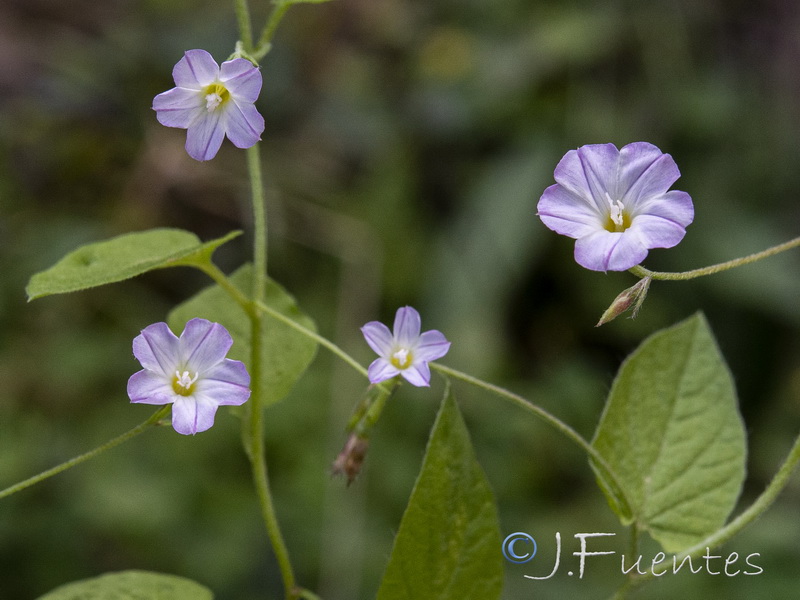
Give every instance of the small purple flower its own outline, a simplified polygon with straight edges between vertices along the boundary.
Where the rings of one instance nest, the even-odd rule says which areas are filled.
[[[177,432],[186,435],[204,431],[212,427],[218,405],[242,405],[250,396],[250,377],[243,362],[224,358],[234,341],[222,325],[195,317],[187,323],[179,339],[164,322],[156,323],[145,328],[133,341],[133,353],[144,368],[130,377],[127,388],[131,402],[160,405],[172,403],[172,425]]]
[[[416,386],[430,386],[430,371],[428,362],[442,357],[448,352],[450,345],[442,333],[436,330],[427,331],[420,334],[421,322],[419,313],[413,307],[407,306],[397,310],[392,333],[384,324],[374,321],[367,323],[361,330],[368,344],[380,356],[369,365],[368,374],[371,383],[378,383],[401,374],[409,382]]]
[[[664,154],[652,144],[637,141],[618,150],[613,144],[586,145],[566,153],[555,169],[556,184],[546,188],[537,205],[538,215],[546,226],[556,232],[576,239],[575,260],[585,268],[598,271],[623,271],[641,263],[651,248],[670,248],[679,243],[685,235],[685,228],[692,222],[694,215],[692,200],[687,193],[668,189],[681,175],[670,154]]]
[[[187,129],[186,150],[191,157],[199,161],[211,160],[216,154],[226,135],[234,145],[240,148],[249,148],[258,142],[265,126],[263,117],[259,114],[254,105],[262,87],[262,79],[259,69],[246,59],[238,58],[224,62],[219,66],[208,52],[200,49],[188,50],[172,70],[176,87],[154,97],[153,105],[158,121],[165,126]]]

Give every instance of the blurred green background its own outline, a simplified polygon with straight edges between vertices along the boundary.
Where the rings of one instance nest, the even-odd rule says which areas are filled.
[[[290,10],[262,67],[264,86],[258,105],[266,120],[263,151],[270,216],[270,270],[326,334],[366,364],[372,357],[357,328],[369,319],[390,322],[397,307],[410,303],[421,310],[424,328],[441,329],[454,344],[444,363],[522,392],[590,437],[617,367],[646,335],[703,309],[734,372],[751,447],[743,506],[760,492],[788,449],[800,423],[800,257],[797,252],[691,283],[654,283],[639,318],[592,327],[616,294],[636,281],[629,273],[588,273],[572,261],[573,241],[548,231],[535,216],[536,203],[564,152],[587,143],[649,141],[674,156],[683,175],[674,187],[692,194],[697,216],[679,247],[652,251],[645,264],[653,270],[687,270],[759,250],[800,234],[800,9],[794,0],[727,1],[338,0]],[[208,283],[187,269],[156,272],[125,283],[27,304],[23,289],[29,277],[82,243],[157,226],[185,227],[207,240],[249,225],[244,155],[227,142],[212,163],[194,163],[183,151],[185,132],[160,127],[150,107],[154,95],[173,86],[170,71],[185,49],[204,48],[223,61],[237,41],[232,3],[203,0],[88,1],[3,0],[0,17],[0,488],[93,447],[146,419],[152,408],[128,404],[125,381],[138,367],[130,350],[132,337]],[[179,574],[209,585],[221,599],[279,598],[281,585],[255,505],[235,418],[222,409],[213,430],[189,439],[159,428],[100,458],[0,502],[0,599],[31,599],[61,584],[109,571],[136,568]],[[343,426],[365,387],[359,376],[323,352],[286,400],[268,410],[267,447],[277,506],[300,582],[328,600],[373,598],[422,455],[443,386],[438,379],[430,391],[402,388],[377,425],[364,473],[350,488],[330,476],[330,464],[344,441]],[[502,534],[526,530],[540,541],[541,562],[508,567],[503,598],[606,598],[620,581],[618,557],[589,559],[585,580],[560,575],[538,583],[522,577],[550,572],[554,532],[562,532],[565,554],[576,550],[576,532],[623,532],[605,503],[582,454],[543,425],[481,391],[455,386],[476,450],[499,501]],[[649,585],[638,598],[788,598],[797,594],[800,486],[795,479],[768,514],[717,553],[760,554],[761,576],[669,575]],[[247,235],[218,251],[217,261],[228,272],[248,258]],[[269,4],[252,6],[259,26]],[[622,536],[607,546],[622,552],[628,545]]]

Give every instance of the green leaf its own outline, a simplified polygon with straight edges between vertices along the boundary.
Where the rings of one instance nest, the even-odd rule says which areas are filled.
[[[262,343],[264,348],[264,361],[261,367],[261,385],[265,392],[264,407],[283,398],[312,361],[316,351],[317,343],[305,335],[265,314]],[[168,316],[167,323],[173,331],[179,334],[190,319],[200,317],[220,323],[226,327],[234,339],[234,344],[229,354],[229,358],[244,361],[252,375],[253,371],[251,363],[251,321],[246,312],[219,286],[213,285],[173,309]],[[266,285],[265,304],[310,330],[316,331],[315,323],[298,308],[293,298],[276,282],[268,280]],[[251,292],[252,265],[243,266],[230,276],[230,281],[247,296]]]
[[[274,0],[274,3],[278,5],[286,5],[290,6],[296,4],[302,4],[306,3],[311,4],[320,4],[331,0]]]
[[[42,596],[37,600],[140,600],[144,598],[163,600],[213,600],[213,594],[209,589],[191,580],[176,576],[142,571],[125,571],[116,573],[105,574],[101,576],[64,585]]]
[[[502,590],[503,570],[500,548],[501,543],[496,505],[487,481],[473,451],[467,430],[448,387],[433,428],[421,470],[399,528],[390,559],[377,596],[377,600],[490,600],[499,598]]]
[[[204,244],[192,233],[177,229],[156,229],[148,231],[126,234],[104,241],[85,245],[68,254],[53,266],[32,276],[26,290],[29,300],[49,295],[76,291],[125,280],[152,270],[166,267],[193,264],[200,260],[208,260],[215,249],[242,232],[233,232],[221,238]]]
[[[699,542],[724,524],[736,502],[744,479],[746,447],[744,427],[738,409],[733,380],[704,317],[698,313],[683,322],[652,335],[624,362],[613,384],[607,404],[592,443],[617,475],[633,511],[632,519],[620,514],[624,522],[636,521],[640,529],[647,530],[668,552],[677,552]],[[609,486],[596,469],[601,487],[605,489]]]

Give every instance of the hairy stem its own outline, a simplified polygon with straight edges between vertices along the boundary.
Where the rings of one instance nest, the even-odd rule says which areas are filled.
[[[171,405],[165,405],[144,422],[125,433],[92,450],[71,459],[39,474],[0,491],[0,499],[25,489],[62,472],[78,465],[102,453],[135,437],[160,421],[171,409]]]
[[[618,478],[606,461],[597,451],[594,447],[572,428],[545,410],[526,399],[505,389],[456,370],[439,364],[431,364],[432,368],[446,375],[490,392],[507,400],[529,412],[558,431],[577,445],[590,457],[596,469],[602,473],[608,483],[615,488],[613,492],[622,504],[621,509],[627,513],[631,513],[630,504],[620,484]]]
[[[800,237],[799,237],[773,247],[744,257],[735,259],[706,267],[683,272],[657,272],[648,270],[640,265],[632,268],[629,271],[640,278],[649,277],[655,280],[687,280],[724,271],[755,262],[774,255],[800,246]]]

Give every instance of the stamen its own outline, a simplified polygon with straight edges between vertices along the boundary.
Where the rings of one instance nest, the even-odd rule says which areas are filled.
[[[176,371],[175,374],[175,385],[183,388],[187,390],[196,382],[199,376],[199,373],[195,373],[194,377],[190,376],[188,371],[183,371],[183,373]]]
[[[605,195],[609,205],[609,218],[614,226],[614,230],[618,232],[624,231],[626,229],[625,216],[624,212],[625,208],[624,204],[619,200],[613,201],[607,191]]]
[[[212,93],[205,96],[207,110],[210,112],[212,111],[220,105],[222,101],[222,99],[220,95],[216,93]]]
[[[390,361],[392,365],[399,369],[404,369],[408,367],[412,364],[413,360],[413,355],[408,349],[404,348],[400,348],[392,354]]]
[[[212,112],[229,99],[230,93],[222,83],[218,82],[211,84],[204,89],[204,98],[206,102],[206,107],[208,112]]]

